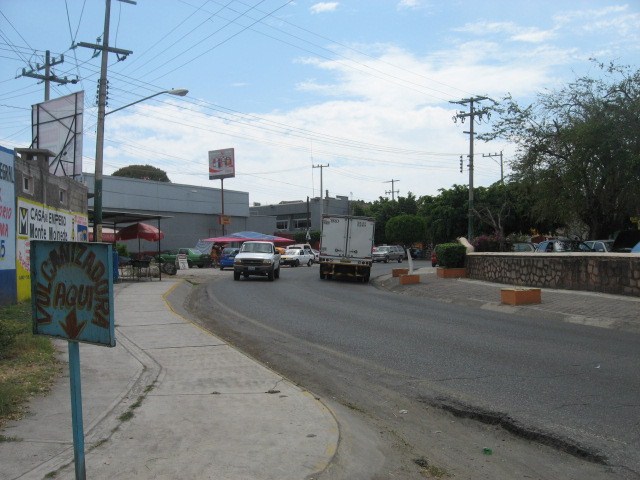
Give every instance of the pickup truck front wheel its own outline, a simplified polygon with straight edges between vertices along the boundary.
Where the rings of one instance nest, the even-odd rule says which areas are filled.
[[[273,269],[267,273],[267,276],[269,281],[273,281],[274,279],[275,274]]]
[[[240,272],[234,270],[234,281],[238,281],[240,278]]]
[[[275,279],[279,279],[280,277],[280,268],[278,267],[274,272],[274,277]]]

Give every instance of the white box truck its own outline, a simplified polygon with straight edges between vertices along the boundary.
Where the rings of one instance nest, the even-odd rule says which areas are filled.
[[[327,214],[322,216],[322,229],[319,259],[320,271],[320,279],[330,279],[334,276],[351,277],[364,282],[368,282],[370,278],[372,259],[372,251],[374,240],[375,221],[371,218]]]

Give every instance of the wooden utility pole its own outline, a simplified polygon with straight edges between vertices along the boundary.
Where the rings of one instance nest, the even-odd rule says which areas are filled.
[[[501,150],[500,153],[487,154],[483,154],[483,157],[488,157],[490,158],[499,156],[500,158],[501,184],[504,184],[503,162],[503,153]]]
[[[488,100],[488,97],[481,96],[479,97],[472,97],[458,101],[451,101],[450,103],[458,104],[464,106],[469,105],[469,112],[460,111],[452,117],[455,123],[459,118],[463,124],[467,117],[470,119],[470,130],[463,132],[469,134],[470,139],[469,146],[469,162],[468,166],[469,172],[469,195],[468,218],[468,240],[471,241],[474,235],[473,226],[473,219],[474,185],[473,181],[474,163],[474,123],[477,116],[481,120],[483,115],[488,115],[488,108],[483,108],[477,111],[474,107],[474,103],[484,100]]]
[[[72,79],[68,79],[67,77],[61,78],[51,72],[51,67],[64,63],[64,55],[61,54],[59,58],[54,57],[52,58],[49,49],[45,53],[45,63],[42,65],[36,63],[36,67],[28,71],[24,68],[22,69],[22,73],[15,78],[18,78],[22,76],[38,79],[43,81],[45,85],[45,91],[44,100],[46,101],[50,100],[50,83],[53,82],[62,85],[69,83],[74,84],[78,82],[78,78]],[[36,73],[41,70],[45,70],[44,75]]]
[[[312,165],[312,168],[320,168],[320,176],[321,174],[320,183],[320,225],[322,225],[322,217],[324,208],[323,201],[323,168],[326,168],[330,166],[329,164],[323,165],[317,164],[319,165]]]
[[[392,201],[395,201],[395,193],[398,193],[399,195],[399,190],[394,190],[394,188],[395,182],[399,182],[400,181],[396,179],[392,179],[392,180],[384,182],[382,183],[391,183],[392,185],[391,191],[385,191],[385,194],[391,194],[392,196]]]

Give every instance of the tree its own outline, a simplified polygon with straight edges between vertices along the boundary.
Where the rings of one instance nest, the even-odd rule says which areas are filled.
[[[132,165],[118,169],[111,175],[120,177],[135,178],[145,180],[151,180],[170,183],[170,179],[168,177],[166,172],[158,168],[148,165]]]
[[[467,217],[468,207],[468,187],[463,185],[453,185],[452,189],[439,189],[439,196],[422,196],[418,201],[418,214],[425,218],[427,226],[426,235],[427,241],[433,244],[441,243],[451,241],[466,234],[468,223]]]
[[[400,244],[404,246],[408,246],[416,242],[424,240],[426,232],[426,222],[423,217],[415,215],[403,214],[392,218],[385,224],[385,234],[388,242]]]
[[[485,140],[502,138],[518,144],[518,157],[512,162],[513,180],[521,184],[531,193],[533,218],[543,223],[568,225],[579,221],[588,228],[590,237],[606,238],[616,231],[630,226],[631,218],[638,215],[640,206],[640,70],[632,71],[627,67],[600,64],[604,76],[598,79],[583,77],[556,91],[539,94],[535,103],[523,108],[511,96],[507,96],[494,110],[500,115],[491,132],[479,137]]]

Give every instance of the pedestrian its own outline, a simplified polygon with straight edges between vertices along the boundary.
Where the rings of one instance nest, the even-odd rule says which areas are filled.
[[[212,263],[214,268],[217,268],[219,264],[220,252],[219,253],[220,247],[216,244],[214,244],[211,250],[211,255]]]

